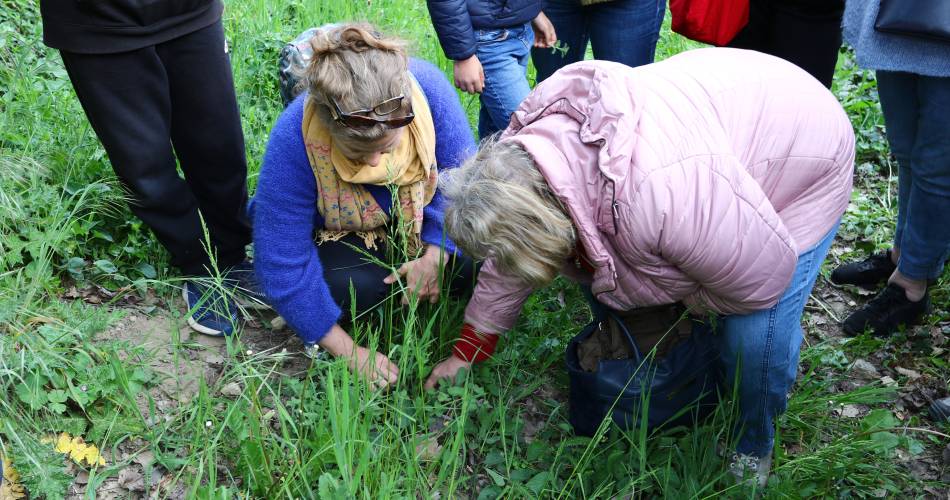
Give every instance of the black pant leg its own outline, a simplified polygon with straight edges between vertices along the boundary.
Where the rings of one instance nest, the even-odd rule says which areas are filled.
[[[844,9],[844,0],[778,0],[775,5],[770,53],[794,63],[809,73],[827,87],[831,87],[838,55],[842,42],[842,33],[841,26]]]
[[[771,6],[768,0],[750,0],[750,7],[749,18],[748,22],[727,45],[728,47],[752,50],[766,53],[770,53],[771,48],[769,44],[770,37],[769,32],[771,28],[772,10]]]
[[[390,270],[371,261],[375,259],[381,262],[387,262],[384,248],[385,244],[380,242],[375,250],[366,249],[361,237],[350,234],[337,241],[328,241],[318,245],[318,251],[323,270],[324,278],[329,287],[331,295],[343,311],[344,317],[348,319],[355,298],[356,313],[360,314],[381,304],[391,294],[391,285],[384,284],[383,279],[390,275]]]
[[[728,45],[732,47],[754,50],[780,57],[801,67],[827,87],[831,86],[838,54],[842,42],[841,25],[844,8],[844,0],[751,0],[749,23]]]
[[[65,67],[85,113],[108,155],[117,176],[130,193],[132,211],[152,229],[159,240],[172,255],[172,263],[188,274],[200,274],[209,260],[201,244],[203,235],[198,214],[198,204],[189,187],[178,174],[170,140],[172,108],[165,69],[153,46],[125,53],[88,55],[61,51]]]
[[[445,275],[445,279],[448,280],[448,292],[452,297],[461,298],[466,298],[470,296],[476,283],[476,279],[480,265],[470,258],[460,254],[452,257],[446,264]],[[443,283],[443,291],[446,287]]]
[[[361,237],[350,234],[337,241],[327,241],[317,247],[323,270],[324,278],[330,289],[331,296],[344,312],[344,318],[349,316],[354,298],[357,316],[381,304],[396,290],[394,286],[383,283],[383,279],[390,275],[391,269],[379,265],[375,262],[388,262],[383,243],[374,250],[366,249]],[[472,260],[461,255],[450,258],[445,264],[445,278],[448,286],[448,294],[454,297],[463,298],[469,296],[474,287],[479,266]]]
[[[198,31],[156,46],[156,52],[162,61],[168,77],[169,94],[173,111],[171,122],[171,139],[182,170],[201,211],[221,268],[240,263],[245,257],[245,247],[251,240],[250,224],[246,215],[247,193],[247,171],[244,141],[229,59],[226,53],[223,28],[220,21]]]

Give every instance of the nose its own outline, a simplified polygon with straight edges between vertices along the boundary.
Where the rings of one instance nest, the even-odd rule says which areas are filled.
[[[364,158],[364,162],[368,165],[374,167],[378,166],[384,153],[380,152],[376,152],[368,155]]]

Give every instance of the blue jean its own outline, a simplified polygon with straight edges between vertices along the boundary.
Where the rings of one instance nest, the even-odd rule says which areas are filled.
[[[541,82],[562,67],[584,59],[589,41],[592,46],[594,58],[622,63],[632,67],[652,63],[665,11],[666,0],[616,0],[584,6],[577,0],[545,0],[543,11],[555,27],[558,40],[567,46],[566,54],[546,49],[532,49],[532,59],[537,70],[537,81]]]
[[[800,347],[803,339],[801,316],[817,277],[819,270],[837,231],[837,224],[815,246],[799,255],[796,269],[789,285],[777,304],[769,309],[743,315],[728,315],[721,318],[716,327],[720,342],[719,349],[727,384],[738,382],[739,418],[737,429],[740,435],[736,451],[762,458],[771,452],[774,442],[774,428],[773,419],[785,411],[789,394],[797,376]]]
[[[946,222],[950,210],[950,116],[950,78],[933,77],[901,72],[877,71],[880,101],[882,105],[890,148],[899,163],[898,192],[898,216],[894,245],[900,252],[898,268],[903,275],[916,280],[931,280],[939,277],[950,250],[950,223]]]
[[[534,34],[529,22],[521,26],[499,29],[475,30],[476,44],[476,54],[483,68],[485,83],[480,99],[481,105],[478,127],[479,138],[483,139],[496,132],[507,128],[511,115],[530,91],[526,73],[531,47],[534,42]]]

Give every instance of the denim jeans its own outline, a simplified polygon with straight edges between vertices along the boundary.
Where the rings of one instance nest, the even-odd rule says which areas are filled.
[[[933,77],[901,72],[878,71],[877,76],[880,99],[884,114],[889,145],[899,164],[898,201],[898,215],[894,246],[900,249],[898,268],[903,275],[916,280],[931,280],[939,277],[950,250],[950,224],[946,221],[950,210],[950,117],[950,77]]]
[[[584,6],[577,0],[545,0],[543,11],[555,27],[557,37],[567,48],[566,54],[548,49],[532,49],[532,59],[537,70],[537,81],[541,82],[562,67],[584,59],[589,41],[592,46],[594,58],[622,63],[632,67],[652,63],[660,29],[665,13],[666,0],[616,0]]]
[[[534,42],[534,34],[529,22],[521,26],[499,29],[475,30],[476,44],[476,54],[483,68],[485,83],[480,99],[481,105],[478,127],[479,138],[483,139],[496,132],[507,128],[511,115],[530,91],[526,73],[531,47]]]
[[[762,458],[771,452],[774,442],[774,428],[773,419],[785,411],[789,394],[797,376],[800,347],[803,339],[801,316],[817,277],[819,270],[837,231],[837,225],[812,248],[800,254],[792,280],[778,303],[772,308],[744,315],[726,315],[717,322],[716,331],[720,340],[720,353],[727,384],[738,383],[739,419],[736,430],[741,434],[736,451]]]

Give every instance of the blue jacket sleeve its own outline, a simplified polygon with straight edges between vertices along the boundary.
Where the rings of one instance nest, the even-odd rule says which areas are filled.
[[[252,207],[255,269],[264,291],[273,307],[305,342],[318,342],[340,318],[341,311],[330,294],[313,237],[315,225],[318,221],[316,181],[309,164],[302,136],[301,126],[304,95],[297,98],[279,118],[271,133],[264,158]]]
[[[476,43],[472,21],[469,13],[467,0],[427,0],[427,5],[434,28],[446,57],[453,60],[464,60],[475,54]]]
[[[410,70],[416,78],[428,101],[433,117],[436,134],[436,155],[437,165],[440,170],[457,167],[475,153],[475,145],[473,134],[456,92],[440,70],[430,63],[412,58],[410,62]],[[438,188],[430,203],[425,207],[421,239],[426,243],[438,246],[444,245],[445,250],[450,253],[458,252],[455,245],[443,232],[443,216],[446,202]]]

